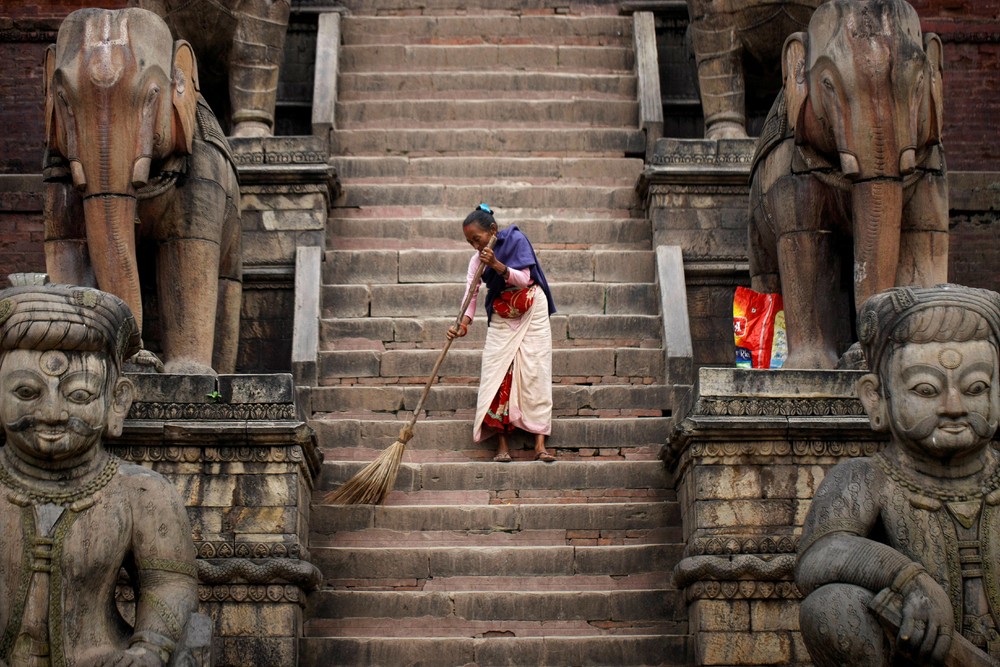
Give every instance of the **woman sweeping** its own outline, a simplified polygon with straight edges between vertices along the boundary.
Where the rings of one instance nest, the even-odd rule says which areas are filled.
[[[474,427],[474,441],[479,442],[497,433],[498,444],[494,462],[510,462],[508,436],[517,428],[535,435],[535,460],[551,462],[556,460],[545,448],[546,436],[551,433],[552,395],[552,341],[549,317],[555,310],[548,284],[529,239],[514,225],[499,232],[492,212],[486,204],[482,204],[463,221],[463,234],[476,251],[469,263],[466,294],[480,286],[472,284],[480,264],[485,265],[481,280],[488,287],[485,302],[488,327],[482,358],[481,376]],[[448,329],[448,339],[465,336],[476,309],[477,297],[473,296],[459,324]],[[494,235],[497,239],[492,249],[487,245]]]

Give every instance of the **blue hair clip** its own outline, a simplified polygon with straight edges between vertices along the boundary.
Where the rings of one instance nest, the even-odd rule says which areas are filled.
[[[480,210],[492,215],[494,213],[488,205],[484,203],[480,203],[477,208]]]

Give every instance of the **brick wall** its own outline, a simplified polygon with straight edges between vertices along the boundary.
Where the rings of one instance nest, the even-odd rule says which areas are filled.
[[[1000,109],[1000,26],[996,18],[1000,15],[1000,4],[995,0],[910,0],[920,17],[924,32],[936,32],[941,38],[944,46],[945,62],[944,83],[945,87],[944,138],[949,168],[953,170],[1000,170],[1000,125],[996,122]]]

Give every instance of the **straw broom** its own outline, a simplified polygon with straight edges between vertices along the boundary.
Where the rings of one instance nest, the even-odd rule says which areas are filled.
[[[423,391],[410,419],[401,429],[397,440],[378,457],[341,486],[324,496],[323,501],[327,504],[382,504],[389,492],[393,489],[404,450],[406,445],[413,436],[413,427],[434,382],[436,381],[439,369],[454,339],[447,339],[425,384]],[[480,264],[453,326],[457,329],[473,297],[478,291],[485,264]],[[497,238],[493,234],[486,247],[492,249]]]

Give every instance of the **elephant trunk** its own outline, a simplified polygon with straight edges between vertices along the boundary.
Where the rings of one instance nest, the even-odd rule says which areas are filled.
[[[96,195],[84,199],[83,207],[90,259],[99,288],[114,294],[123,300],[130,307],[141,332],[142,328],[142,310],[138,271],[135,249],[135,227],[137,200],[133,195]]]
[[[896,179],[880,179],[855,183],[852,189],[855,269],[854,280],[855,308],[860,308],[865,300],[876,293],[895,285],[899,261],[902,200],[903,189],[901,181]]]

